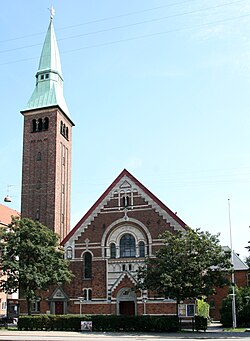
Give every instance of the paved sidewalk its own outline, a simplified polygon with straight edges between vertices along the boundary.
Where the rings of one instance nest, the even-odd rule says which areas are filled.
[[[220,323],[213,323],[209,325],[207,332],[199,332],[185,331],[178,333],[133,333],[111,332],[88,332],[84,333],[78,332],[46,331],[29,331],[7,330],[0,330],[0,337],[5,336],[9,339],[9,337],[14,336],[26,336],[50,339],[70,339],[72,340],[81,338],[88,339],[112,339],[116,340],[129,338],[138,340],[153,339],[162,339],[160,340],[169,339],[218,339],[246,339],[250,340],[250,332],[224,332],[222,327]]]

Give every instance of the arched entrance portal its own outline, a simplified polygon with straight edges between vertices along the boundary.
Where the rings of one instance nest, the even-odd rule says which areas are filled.
[[[117,314],[120,315],[125,315],[130,316],[137,315],[136,303],[137,301],[135,292],[130,288],[124,288],[120,289],[117,295]]]

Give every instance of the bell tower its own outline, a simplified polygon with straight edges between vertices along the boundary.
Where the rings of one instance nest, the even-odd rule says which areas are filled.
[[[41,54],[38,70],[36,74],[36,85],[32,95],[25,109],[21,111],[24,118],[23,153],[22,180],[21,215],[39,221],[51,229],[59,235],[61,240],[66,236],[70,229],[70,203],[71,181],[71,160],[72,138],[72,128],[74,124],[70,116],[63,94],[63,80],[59,52],[53,25],[53,16],[52,14]]]

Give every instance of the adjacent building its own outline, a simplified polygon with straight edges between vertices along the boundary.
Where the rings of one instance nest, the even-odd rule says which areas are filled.
[[[8,312],[10,316],[11,315],[15,316],[17,312],[17,305],[18,293],[13,294],[8,296],[5,292],[1,291],[0,292],[0,316],[5,316]],[[20,213],[4,205],[0,204],[0,228],[6,227],[11,223],[12,217],[19,217]],[[0,279],[5,280],[6,276],[2,276]]]

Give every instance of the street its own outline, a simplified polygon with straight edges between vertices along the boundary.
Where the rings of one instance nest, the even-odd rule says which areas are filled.
[[[173,333],[168,334],[164,333],[160,334],[155,333],[149,334],[109,333],[87,333],[67,332],[35,331],[22,331],[0,330],[0,340],[13,341],[18,340],[27,341],[31,340],[38,341],[63,341],[67,340],[76,341],[81,341],[85,340],[94,341],[109,341],[113,340],[132,341],[144,341],[181,340],[189,340],[191,341],[199,339],[206,340],[219,340],[223,341],[231,339],[236,340],[242,339],[248,341],[250,341],[250,333],[227,333],[223,332],[191,333]]]

